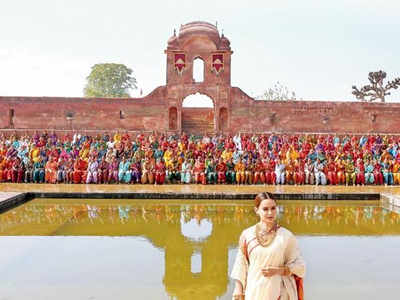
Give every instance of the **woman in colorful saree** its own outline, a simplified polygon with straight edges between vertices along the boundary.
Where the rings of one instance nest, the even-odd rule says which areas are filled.
[[[244,230],[241,235],[239,241],[239,250],[232,271],[231,276],[235,281],[235,286],[233,294],[233,300],[294,300],[303,299],[302,280],[305,274],[305,264],[301,255],[296,238],[290,231],[278,225],[276,221],[277,213],[277,204],[268,193],[259,193],[255,199],[255,212],[260,217],[260,222]]]

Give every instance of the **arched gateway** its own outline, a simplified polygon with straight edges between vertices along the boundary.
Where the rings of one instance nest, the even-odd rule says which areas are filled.
[[[207,134],[215,132],[215,125],[214,102],[209,96],[197,93],[193,95],[190,95],[183,99],[182,104],[182,131],[189,134]]]
[[[173,123],[174,114],[169,115],[169,123],[177,126],[170,126],[168,130],[185,131],[190,133],[221,132],[228,129],[230,107],[231,107],[229,95],[231,78],[230,69],[231,55],[230,42],[224,35],[220,35],[216,26],[205,22],[192,22],[181,26],[178,35],[174,34],[168,41],[168,45],[165,51],[167,58],[167,98],[169,110],[177,111],[177,122]],[[209,109],[193,107],[189,109],[183,107],[183,101],[189,96],[197,93],[208,96],[213,102],[213,106]],[[199,67],[204,69],[198,71]]]

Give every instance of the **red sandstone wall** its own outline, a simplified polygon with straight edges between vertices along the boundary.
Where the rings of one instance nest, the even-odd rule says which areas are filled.
[[[143,98],[137,99],[132,98],[126,99],[102,99],[72,98],[46,97],[0,97],[0,106],[2,113],[0,117],[0,128],[10,128],[10,111],[14,110],[13,124],[13,128],[32,129],[88,129],[92,130],[103,129],[144,130],[162,130],[166,128],[168,119],[167,107],[165,99],[165,87],[155,89],[150,95]],[[73,118],[68,118],[71,112]]]
[[[400,104],[396,103],[377,103],[343,102],[307,101],[290,101],[278,102],[254,100],[238,88],[232,88],[232,103],[231,128],[234,132],[238,131],[253,132],[271,131],[280,132],[334,132],[343,133],[347,132],[358,133],[367,133],[371,132],[388,133],[400,133]]]
[[[284,132],[334,132],[343,133],[347,132],[358,133],[378,132],[383,133],[400,133],[400,104],[396,103],[327,102],[301,101],[276,102],[268,101],[257,101],[251,98],[238,88],[231,88],[228,94],[214,100],[218,107],[227,106],[229,113],[228,122],[231,132],[261,132],[265,131]],[[0,97],[0,128],[10,128],[10,111],[14,109],[13,128],[19,129],[114,130],[154,130],[163,131],[168,129],[168,113],[169,101],[175,101],[179,107],[179,97],[168,99],[167,92],[169,87],[165,86],[156,89],[146,97],[138,99],[98,99],[43,97]],[[202,109],[184,108],[182,112],[182,122],[183,128],[188,127],[192,133],[196,131],[195,126],[187,125],[188,120],[209,120],[209,128],[213,128],[213,120],[203,114]],[[203,133],[205,124],[199,125],[197,133]],[[69,121],[68,112],[73,112],[73,117]]]

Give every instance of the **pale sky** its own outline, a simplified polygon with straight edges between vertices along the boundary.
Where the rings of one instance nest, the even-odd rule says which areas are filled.
[[[304,100],[356,100],[351,93],[351,85],[367,84],[368,71],[386,70],[389,79],[400,76],[400,0],[338,0],[332,1],[314,0],[212,1],[163,1],[39,0],[2,0],[0,8],[0,96],[82,96],[86,78],[89,74],[91,66],[98,63],[122,63],[133,69],[140,87],[146,95],[158,86],[165,84],[166,64],[165,49],[175,27],[178,31],[181,24],[199,20],[218,23],[218,28],[231,40],[232,56],[232,85],[239,87],[250,95],[255,96],[278,81],[282,83]],[[387,100],[400,102],[400,88]],[[139,92],[133,91],[131,96],[137,96]]]

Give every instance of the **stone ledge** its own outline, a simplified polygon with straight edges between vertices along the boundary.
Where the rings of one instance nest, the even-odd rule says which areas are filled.
[[[2,213],[6,211],[22,204],[31,200],[32,199],[28,193],[13,193],[16,195],[6,195],[10,193],[2,193],[0,200],[0,213]]]
[[[257,194],[255,193],[176,193],[172,192],[162,193],[141,192],[129,193],[106,193],[102,192],[98,193],[71,193],[49,192],[41,192],[37,193],[28,193],[30,197],[37,198],[79,198],[102,199],[207,199],[236,200],[251,200],[255,198]],[[332,194],[324,193],[296,193],[292,194],[282,193],[274,193],[274,198],[278,200],[380,200],[380,193],[336,193]]]
[[[216,200],[253,200],[257,194],[255,193],[176,193],[172,192],[156,193],[146,192],[124,193],[111,193],[99,192],[85,193],[75,192],[71,193],[65,192],[30,192],[26,193],[3,193],[3,200],[0,200],[0,213],[4,212],[31,200],[35,198],[55,198],[76,199],[80,199],[84,198],[89,199],[160,199],[176,199],[197,200],[201,199]],[[323,200],[338,200],[342,201],[351,200],[380,200],[382,196],[378,193],[292,193],[274,193],[273,195],[276,200],[314,200],[318,201]],[[395,197],[399,200],[400,200],[400,197]],[[11,196],[7,198],[7,194]],[[382,197],[387,197],[386,195]]]

